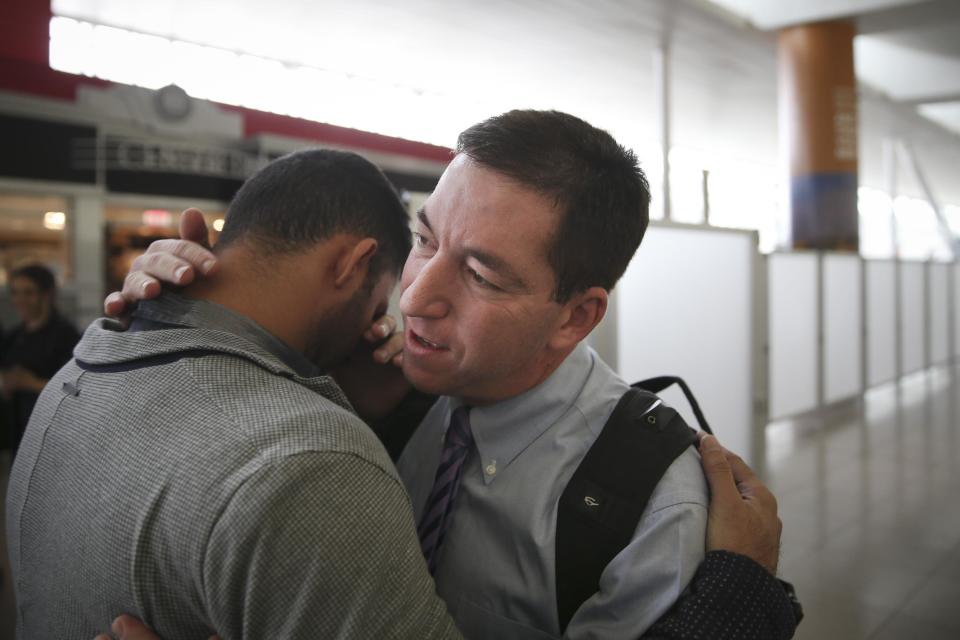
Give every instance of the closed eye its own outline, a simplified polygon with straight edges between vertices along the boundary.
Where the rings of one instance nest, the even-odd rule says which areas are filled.
[[[472,281],[476,284],[483,287],[495,290],[501,289],[485,278],[472,268],[466,267],[467,272]]]

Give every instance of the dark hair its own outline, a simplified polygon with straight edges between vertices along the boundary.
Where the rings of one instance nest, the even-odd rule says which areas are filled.
[[[255,247],[269,254],[295,253],[339,233],[351,233],[376,239],[379,247],[370,264],[370,276],[378,275],[388,268],[399,274],[411,247],[408,214],[393,187],[379,168],[355,153],[325,149],[312,149],[289,154],[273,161],[250,177],[237,192],[228,209],[217,246],[224,247],[244,237],[252,239]]]
[[[486,120],[467,129],[458,138],[457,151],[477,162],[551,198],[562,217],[547,257],[558,279],[554,298],[562,303],[576,293],[597,285],[610,291],[622,275],[643,238],[649,219],[649,186],[633,152],[619,145],[610,134],[568,114],[555,111],[514,110]]]
[[[40,264],[29,264],[15,269],[10,273],[9,282],[16,278],[25,278],[31,280],[42,293],[51,293],[55,291],[56,287],[56,281],[53,272],[45,266]]]

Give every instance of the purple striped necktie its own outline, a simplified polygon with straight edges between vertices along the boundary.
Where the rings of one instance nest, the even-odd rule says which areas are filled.
[[[435,573],[440,546],[452,519],[452,507],[461,479],[464,462],[473,446],[473,439],[468,417],[469,407],[461,406],[454,411],[451,418],[433,487],[430,493],[418,531],[422,549],[431,575]]]

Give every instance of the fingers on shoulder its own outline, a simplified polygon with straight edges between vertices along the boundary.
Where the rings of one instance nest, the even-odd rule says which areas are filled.
[[[155,296],[159,294],[160,288],[158,281],[144,272],[139,270],[128,273],[124,280],[122,295],[125,300],[129,302],[134,302],[138,300]]]
[[[699,451],[701,455],[703,468],[709,473],[731,473],[730,465],[723,449],[715,437],[711,435],[707,435],[701,439]]]
[[[104,301],[104,312],[107,316],[114,317],[121,315],[124,311],[126,307],[126,303],[121,292],[115,291],[108,294]]]
[[[209,271],[216,259],[211,251],[195,242],[181,239],[163,239],[152,242],[145,255],[169,255],[180,259],[204,273]]]
[[[134,264],[136,269],[162,281],[180,285],[188,284],[194,277],[194,268],[190,262],[172,254],[166,253],[143,254],[139,259],[139,263]]]
[[[753,471],[740,456],[730,451],[724,450],[724,455],[730,467],[734,478],[740,488],[742,493],[749,493],[758,496],[764,495],[773,498],[772,494],[766,487]]]

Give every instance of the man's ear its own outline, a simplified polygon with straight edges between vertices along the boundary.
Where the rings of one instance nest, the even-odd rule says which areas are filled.
[[[375,255],[378,248],[377,240],[367,237],[345,244],[334,265],[334,285],[338,288],[349,286],[355,281],[362,284],[365,280],[369,269],[371,259]]]
[[[608,301],[608,293],[603,287],[592,287],[576,295],[565,303],[560,319],[561,324],[555,331],[549,342],[549,346],[554,349],[564,351],[572,348],[589,334],[604,317],[607,309]]]

